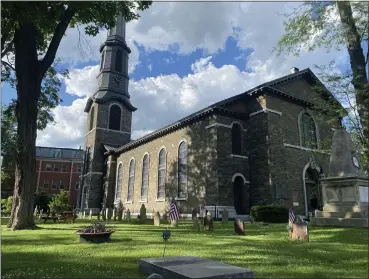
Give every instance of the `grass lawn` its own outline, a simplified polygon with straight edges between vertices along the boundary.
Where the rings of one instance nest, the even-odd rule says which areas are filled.
[[[166,249],[166,256],[190,255],[205,257],[210,259],[243,267],[253,270],[258,278],[368,278],[368,230],[351,228],[324,228],[320,227],[310,228],[310,242],[289,242],[286,224],[274,224],[267,226],[246,225],[247,236],[236,236],[233,232],[233,221],[226,225],[215,222],[213,233],[196,232],[191,226],[190,222],[182,222],[178,228],[171,228],[171,237]],[[164,245],[161,235],[166,226],[140,225],[113,223],[109,225],[115,230],[110,243],[99,244],[79,243],[79,237],[73,233],[78,229],[90,224],[90,222],[79,220],[74,224],[56,223],[38,224],[42,229],[31,231],[8,231],[5,225],[8,219],[2,218],[2,261],[1,274],[3,278],[140,278],[147,278],[146,274],[139,273],[138,260],[145,257],[162,257]]]

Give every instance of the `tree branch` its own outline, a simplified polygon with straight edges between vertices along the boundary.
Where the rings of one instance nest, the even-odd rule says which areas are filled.
[[[3,60],[0,61],[7,66],[12,70],[15,72],[15,68],[9,63]]]
[[[4,50],[2,50],[1,54],[1,58],[2,58],[6,55],[7,55],[8,52],[12,49],[13,45],[13,39],[12,41],[8,43]]]
[[[67,28],[68,28],[69,24],[75,13],[69,6],[64,12],[64,13],[61,18],[61,20],[56,27],[53,37],[50,43],[47,51],[46,54],[40,63],[40,72],[41,76],[45,76],[44,75],[53,62],[55,58],[56,53]]]

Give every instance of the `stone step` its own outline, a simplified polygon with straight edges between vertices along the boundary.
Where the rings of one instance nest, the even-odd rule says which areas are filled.
[[[320,212],[316,212],[316,217],[320,218],[323,217],[343,218],[364,218],[363,214],[360,212],[332,212],[318,211]]]
[[[316,217],[312,217],[310,220],[309,224],[313,226],[322,226],[343,227],[350,227],[363,228],[367,228],[368,226],[368,218],[344,218],[324,217],[319,217],[321,218]]]

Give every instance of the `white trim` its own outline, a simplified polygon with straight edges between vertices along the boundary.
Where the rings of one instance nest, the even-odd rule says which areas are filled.
[[[165,202],[165,198],[163,199],[155,199],[155,202]]]
[[[81,176],[84,177],[85,177],[89,175],[103,175],[103,173],[101,172],[89,172]]]
[[[131,136],[131,132],[121,131],[113,130],[105,128],[97,127],[94,128],[84,135],[86,136],[88,135],[95,130],[101,130],[110,132],[114,132],[122,134],[130,134]]]
[[[312,119],[313,120],[316,134],[316,137],[317,149],[320,149],[321,145],[320,144],[320,139],[319,128],[315,119],[315,118],[312,113],[309,109],[305,109],[301,110],[298,116],[298,127],[300,143],[300,146],[302,146],[302,137],[301,122],[301,118],[304,113],[308,114]]]
[[[246,180],[245,176],[243,174],[239,173],[235,173],[232,177],[232,183],[233,183],[236,177],[239,176],[243,179],[245,185],[246,184],[250,184],[250,181]]]
[[[258,114],[263,113],[268,113],[268,112],[277,114],[281,116],[282,114],[282,112],[271,109],[265,108],[263,109],[262,109],[258,111],[252,113],[251,112],[249,116],[251,117]]]
[[[248,157],[246,156],[238,155],[234,154],[230,154],[231,159],[232,157],[244,159],[248,159]]]
[[[131,201],[126,201],[125,204],[133,204],[133,200]]]
[[[178,201],[187,201],[187,197],[185,198],[175,197],[175,200]]]
[[[117,102],[113,102],[109,104],[108,110],[108,114],[107,125],[106,129],[110,130],[109,127],[110,114],[110,110],[113,105],[115,105],[119,106],[119,107],[121,111],[120,120],[120,124],[119,131],[121,131],[122,127],[122,122],[123,110],[123,106]],[[114,131],[116,131],[115,129]]]
[[[139,203],[148,203],[148,200],[140,200]]]
[[[36,161],[43,161],[45,163],[51,162],[53,163],[57,162],[64,163],[82,163],[82,159],[76,160],[77,159],[63,160],[59,160],[56,158],[40,157],[36,157]]]
[[[330,155],[330,152],[324,151],[325,150],[316,149],[312,149],[300,146],[284,143],[284,146],[287,147],[293,148],[306,151],[316,152]]]
[[[232,127],[233,121],[231,125],[221,124],[223,123],[214,122],[216,123],[213,123],[205,127],[205,129],[207,129],[215,127],[223,127],[231,129]],[[247,132],[247,129],[244,129],[241,123],[240,126],[241,124],[241,128],[243,132]],[[241,122],[236,121],[239,123]],[[235,120],[234,122],[236,122]]]

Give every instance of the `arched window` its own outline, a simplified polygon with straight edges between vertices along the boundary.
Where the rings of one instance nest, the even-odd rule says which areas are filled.
[[[148,190],[149,170],[149,158],[148,154],[146,154],[143,159],[142,176],[141,195],[141,201],[145,201],[147,200]]]
[[[134,183],[134,172],[135,164],[134,159],[131,159],[129,166],[129,173],[128,186],[127,201],[132,201],[133,197]]]
[[[242,140],[241,131],[241,127],[239,124],[235,123],[232,126],[232,154],[241,155],[242,143],[241,145]]]
[[[92,107],[90,113],[90,117],[89,130],[90,132],[93,128],[94,120],[94,107]]]
[[[121,108],[117,105],[113,105],[110,107],[109,118],[109,129],[114,130],[120,130],[121,116]]]
[[[303,113],[301,116],[300,120],[301,134],[301,145],[304,147],[313,149],[317,149],[317,138],[315,124],[313,118],[307,113]]]
[[[100,71],[104,68],[104,63],[105,55],[105,51],[103,51],[102,54],[101,58]]]
[[[163,199],[165,198],[165,194],[166,174],[166,151],[164,148],[160,151],[159,155],[158,170],[158,189],[157,198],[159,199]]]
[[[188,153],[187,146],[186,142],[182,142],[179,147],[178,152],[178,197],[181,198],[186,198],[187,196],[187,157]]]
[[[115,65],[115,70],[118,72],[122,72],[122,55],[121,50],[117,50],[116,54]]]
[[[115,193],[115,199],[116,201],[120,201],[121,199],[122,181],[123,175],[123,165],[124,164],[120,163],[117,172],[117,177]]]

